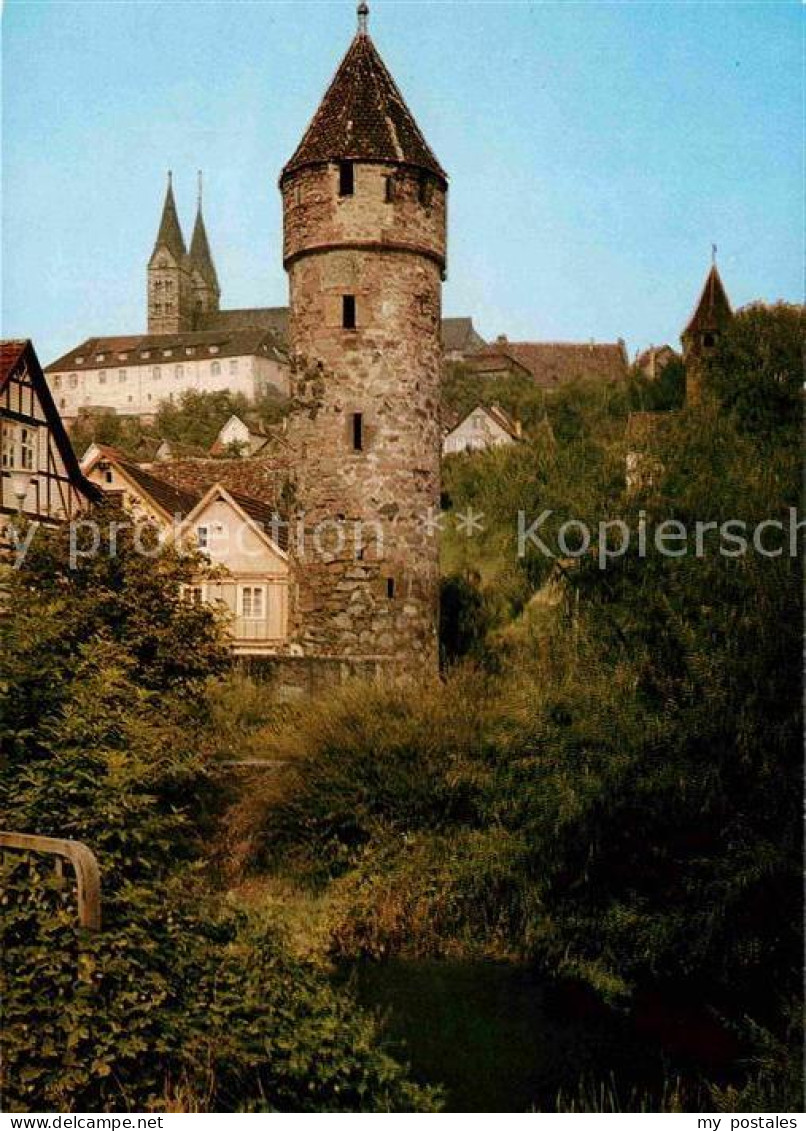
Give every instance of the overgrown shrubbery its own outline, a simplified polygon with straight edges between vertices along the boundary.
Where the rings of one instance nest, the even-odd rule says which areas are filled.
[[[181,600],[181,588],[201,565],[166,553],[157,563],[134,555],[130,541],[119,533],[116,557],[104,540],[98,555],[67,569],[65,536],[41,537],[20,571],[10,576],[0,673],[4,702],[0,731],[4,762],[0,796],[5,828],[82,840],[96,853],[101,867],[103,931],[93,935],[76,927],[75,893],[54,876],[49,858],[5,859],[4,870],[3,1057],[2,1096],[6,1110],[275,1110],[294,1111],[433,1110],[433,1095],[408,1083],[401,1068],[380,1050],[374,1026],[308,968],[287,956],[273,931],[217,904],[201,877],[201,842],[221,801],[222,785],[207,760],[207,680],[220,670],[226,652],[212,612]]]
[[[319,707],[288,729],[278,725],[269,745],[292,753],[291,771],[240,808],[240,839],[260,862],[289,865],[298,877],[330,877],[334,912],[332,943],[337,954],[510,954],[530,958],[556,974],[583,980],[606,1000],[624,1006],[649,994],[692,1003],[736,1021],[746,1016],[784,1041],[780,1002],[801,995],[802,865],[799,811],[802,793],[801,703],[802,539],[794,556],[789,547],[790,511],[800,496],[799,433],[784,421],[765,428],[765,414],[749,392],[678,413],[651,441],[654,475],[639,494],[626,492],[622,406],[599,428],[602,404],[589,389],[562,406],[566,440],[544,458],[530,446],[450,461],[445,485],[451,505],[470,503],[493,518],[478,559],[503,551],[506,528],[520,509],[582,519],[595,532],[590,552],[563,567],[554,585],[566,598],[545,612],[555,627],[549,643],[531,616],[534,598],[501,639],[498,675],[450,674],[442,689],[351,693]],[[745,522],[749,538],[757,522],[782,521],[785,534],[766,532],[766,545],[783,544],[780,556],[719,553],[719,535],[711,527],[698,554],[695,523]],[[741,1093],[750,1104],[776,1093],[789,1106],[797,1089],[798,1030],[788,1029],[789,1053]],[[625,520],[633,538],[629,550],[600,570],[595,537],[600,518]],[[688,529],[688,553],[662,554],[652,547],[654,526],[672,517]],[[800,362],[790,340],[774,365],[778,385],[789,390]],[[534,589],[550,576],[551,559],[539,568],[526,558],[521,573]],[[721,347],[725,358],[747,341],[742,316]],[[642,521],[649,529],[649,553],[640,552],[637,534]],[[769,355],[767,324],[755,339],[764,359]]]

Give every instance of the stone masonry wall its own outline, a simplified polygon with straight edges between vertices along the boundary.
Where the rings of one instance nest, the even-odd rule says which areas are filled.
[[[438,513],[440,482],[441,264],[444,258],[444,192],[435,181],[428,206],[418,200],[416,182],[406,173],[400,178],[413,192],[398,194],[390,204],[385,199],[384,166],[356,166],[356,196],[338,199],[334,169],[303,170],[285,185],[284,200],[296,200],[294,180],[301,178],[316,209],[288,208],[286,215],[286,250],[290,260],[291,411],[287,435],[294,457],[296,504],[305,517],[305,545],[293,546],[298,597],[292,614],[291,635],[306,655],[397,659],[409,668],[434,670],[437,664],[438,540],[426,519]],[[342,296],[355,295],[357,329],[342,327]],[[363,449],[354,451],[354,416],[361,413]]]
[[[420,176],[417,171],[383,163],[356,163],[354,167],[355,191],[351,196],[338,196],[339,172],[337,164],[300,170],[283,182],[284,234],[284,263],[301,253],[321,249],[331,250],[341,245],[391,245],[410,249],[418,253],[433,256],[443,268],[445,263],[447,198],[443,186],[431,175],[426,178],[427,205],[420,201]],[[386,199],[386,178],[393,181],[392,201]]]

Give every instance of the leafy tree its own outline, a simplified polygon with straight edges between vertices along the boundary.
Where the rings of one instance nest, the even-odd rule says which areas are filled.
[[[234,394],[226,390],[211,392],[198,392],[194,390],[185,390],[176,401],[164,400],[160,402],[154,426],[158,434],[167,440],[193,446],[205,452],[209,449],[221,428],[232,415],[245,416],[249,411],[249,401],[241,394]]]
[[[92,935],[75,926],[75,894],[53,877],[41,858],[4,860],[2,1091],[7,1110],[250,1110],[288,1111],[433,1110],[436,1097],[408,1083],[401,1068],[378,1049],[375,1027],[313,971],[288,957],[273,928],[224,907],[202,880],[202,842],[226,788],[205,756],[209,717],[204,685],[221,669],[226,652],[212,611],[181,600],[181,587],[201,566],[167,551],[157,560],[138,555],[134,533],[119,530],[114,550],[106,511],[99,550],[70,566],[67,535],[37,538],[20,570],[9,571],[0,660],[2,773],[0,800],[7,828],[82,840],[96,853],[101,867],[103,931]]]
[[[635,411],[658,412],[680,410],[684,405],[686,388],[685,366],[680,358],[673,358],[663,367],[655,378],[651,378],[638,369],[631,373],[628,389],[631,409]]]
[[[769,306],[758,303],[739,310],[720,338],[706,372],[705,387],[724,409],[734,414],[741,428],[761,438],[766,437],[777,443],[781,433],[800,429],[802,423],[804,346],[806,342],[806,308],[784,303]]]
[[[80,458],[93,442],[112,446],[117,448],[132,458],[146,460],[152,458],[159,443],[159,439],[152,428],[141,423],[139,417],[125,417],[110,413],[81,413],[73,424],[70,433],[71,442]]]

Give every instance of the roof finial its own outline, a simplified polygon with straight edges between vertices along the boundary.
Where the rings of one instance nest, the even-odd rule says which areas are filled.
[[[167,173],[168,181],[168,187],[171,188],[172,186],[172,171],[169,169]]]
[[[202,171],[198,169],[198,201],[197,203],[199,213],[202,207]]]
[[[717,245],[713,242],[711,246],[712,252],[712,266],[716,266],[717,249]]]
[[[361,0],[357,7],[358,25],[358,34],[363,35],[367,35],[367,28],[369,12],[369,7],[365,0]]]

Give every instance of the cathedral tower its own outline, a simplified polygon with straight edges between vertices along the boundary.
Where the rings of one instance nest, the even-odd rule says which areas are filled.
[[[732,310],[714,259],[694,313],[681,336],[686,374],[686,398],[689,403],[696,403],[700,401],[703,370],[722,333],[732,317]]]
[[[192,329],[192,284],[187,262],[187,255],[184,240],[178,218],[172,186],[172,176],[169,171],[167,190],[160,224],[153,251],[149,261],[147,285],[148,334],[169,334]]]
[[[446,264],[446,175],[425,140],[367,32],[367,4],[359,4],[357,32],[301,142],[280,176],[284,223],[284,264],[289,276],[292,411],[287,434],[296,458],[296,506],[305,519],[305,553],[298,551],[298,596],[293,633],[305,654],[397,662],[410,669],[435,671],[438,655],[438,544],[433,523],[439,507],[440,465],[441,286]]]
[[[202,175],[199,171],[199,179],[197,212],[188,259],[188,268],[190,273],[192,286],[192,304],[194,327],[198,315],[219,312],[220,289],[215,268],[211,254],[202,212]]]

